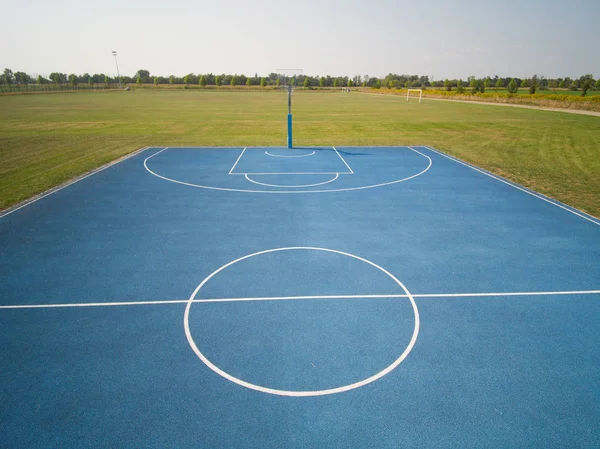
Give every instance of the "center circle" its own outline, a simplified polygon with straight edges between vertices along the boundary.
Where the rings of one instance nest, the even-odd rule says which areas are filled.
[[[297,397],[318,396],[340,393],[361,387],[381,378],[389,373],[399,365],[408,355],[414,346],[419,332],[420,324],[419,313],[413,296],[403,284],[393,274],[371,261],[349,253],[331,249],[315,247],[286,247],[271,249],[254,253],[241,257],[226,264],[216,270],[204,279],[196,288],[188,300],[184,315],[184,328],[187,340],[191,348],[202,362],[213,371],[226,379],[243,387],[269,394]],[[196,302],[196,298],[203,287],[216,275],[223,270],[240,262],[256,256],[286,251],[315,251],[340,255],[362,262],[378,270],[385,275],[403,290],[404,295],[395,295],[408,298],[414,317],[414,326],[410,340],[403,352],[388,366],[376,373],[360,381],[332,388],[315,390],[288,390],[272,388],[249,382],[234,376],[215,365],[198,347],[191,333],[189,320],[191,307]],[[355,295],[359,296],[369,296],[367,295]]]

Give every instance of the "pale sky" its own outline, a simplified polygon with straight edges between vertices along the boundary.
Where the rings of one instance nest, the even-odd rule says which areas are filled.
[[[178,0],[174,1],[106,0],[95,2],[67,0],[0,0],[0,71],[7,67],[15,71],[46,75],[54,71],[70,74],[97,73],[116,75],[116,66],[110,51],[117,50],[120,74],[133,76],[138,69],[150,70],[151,75],[180,76],[190,73],[268,74],[279,68],[302,68],[305,74],[340,76],[368,75],[382,77],[389,73],[428,75],[435,79],[492,76],[530,77],[535,74],[548,77],[577,77],[589,73],[600,78],[600,0],[529,1],[441,0],[404,1],[326,0],[277,1],[273,0]]]

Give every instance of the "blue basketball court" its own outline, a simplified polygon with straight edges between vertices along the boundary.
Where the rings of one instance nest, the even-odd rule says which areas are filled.
[[[1,216],[0,351],[0,444],[2,448],[161,447],[306,448],[597,447],[600,436],[600,220],[426,146],[403,147],[213,148],[148,148]]]

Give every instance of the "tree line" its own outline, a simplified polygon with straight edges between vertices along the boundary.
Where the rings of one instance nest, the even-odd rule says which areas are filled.
[[[530,93],[559,88],[566,88],[572,90],[581,90],[583,95],[589,90],[600,90],[600,79],[595,80],[590,73],[576,78],[547,78],[543,76],[534,75],[530,78],[504,77],[499,76],[479,78],[472,76],[465,80],[459,79],[429,80],[429,76],[388,74],[384,79],[367,75],[343,76],[338,77],[301,75],[290,78],[273,72],[266,76],[237,74],[198,74],[190,73],[184,76],[152,76],[148,70],[140,69],[132,76],[111,77],[104,74],[92,74],[86,73],[82,75],[54,72],[46,77],[39,75],[35,77],[21,71],[14,72],[6,67],[0,77],[0,85],[68,85],[74,88],[84,86],[108,85],[117,83],[128,84],[155,84],[217,86],[225,85],[240,86],[276,86],[289,83],[307,88],[322,87],[364,87],[396,89],[401,88],[436,88],[461,92],[468,88],[473,92],[484,92],[488,88],[506,89],[514,94],[520,88],[528,88]]]

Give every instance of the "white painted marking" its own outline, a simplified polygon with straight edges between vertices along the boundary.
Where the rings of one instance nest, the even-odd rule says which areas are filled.
[[[342,173],[334,172],[246,172],[242,173],[232,173],[231,176],[240,175],[244,176],[249,175],[337,175],[352,175],[352,173],[346,172],[340,172]]]
[[[332,147],[338,156],[339,156],[342,161],[346,166],[352,175],[353,174],[355,173],[353,171],[335,147]]]
[[[52,188],[41,194],[35,196],[33,199],[27,200],[22,204],[12,207],[0,214],[0,219],[36,202],[50,195],[55,193],[102,171],[128,159],[152,147],[143,147],[123,157],[102,166],[89,172],[89,173],[68,182],[58,187]]]
[[[436,153],[453,161],[485,175],[512,187],[562,209],[588,221],[596,225],[600,226],[600,223],[583,212],[563,206],[555,201],[529,190],[509,181],[488,172],[470,164],[459,159],[427,146],[424,147]]]
[[[334,178],[328,180],[320,183],[309,184],[299,185],[282,185],[262,183],[251,179],[246,173],[245,177],[247,180],[255,184],[271,187],[290,188],[298,188],[311,187],[318,186],[330,183],[338,179],[339,175],[340,174],[336,173]]]
[[[193,302],[203,303],[220,302],[268,301],[287,300],[304,300],[315,299],[319,300],[340,299],[375,299],[404,298],[409,296],[405,294],[366,294],[362,295],[332,295],[286,296],[264,297],[217,298],[199,299],[194,299]],[[600,294],[600,290],[578,290],[576,291],[551,291],[529,292],[505,292],[461,293],[418,294],[410,294],[414,298],[457,298],[480,297],[544,296],[565,295],[589,295]]]
[[[265,151],[265,155],[266,154],[273,157],[290,158],[295,158],[306,157],[311,156],[315,154],[315,151],[312,151],[311,153],[299,155],[280,155],[272,154],[267,151]]]
[[[246,151],[247,147],[244,147],[244,148],[236,160],[234,164],[231,169],[230,168],[229,174],[233,174],[232,173],[235,167],[241,158],[245,151]]]
[[[379,299],[408,298],[407,294],[365,294],[363,295],[319,295],[297,296],[251,297],[238,297],[194,299],[192,303],[213,303],[236,302],[296,300],[325,300],[348,299]],[[459,293],[412,294],[412,298],[458,298],[481,297],[519,297],[528,296],[595,295],[600,294],[600,290],[575,290],[571,291],[548,291],[526,292],[503,292]],[[128,306],[166,304],[179,304],[188,303],[190,299],[174,299],[172,300],[138,301],[120,302],[90,303],[34,304],[0,305],[0,309],[33,309],[56,308],[93,307]]]
[[[119,302],[91,303],[74,303],[52,304],[31,304],[9,305],[0,305],[0,309],[36,309],[59,308],[95,307],[104,307],[127,306],[148,305],[171,304],[178,304],[187,303],[188,300],[158,300],[154,301],[141,301]]]
[[[487,297],[491,297],[498,296],[496,297],[527,296],[543,296],[566,295],[579,295],[600,294],[600,290],[580,290],[578,291],[549,291],[527,292],[505,292],[483,293],[464,293],[420,294],[414,294],[413,297],[432,298],[441,298],[445,297],[450,298]]]
[[[426,158],[429,162],[428,166],[420,172],[408,177],[393,181],[372,185],[337,189],[323,190],[291,190],[287,191],[279,190],[261,190],[241,189],[220,187],[208,186],[197,184],[189,183],[166,177],[156,173],[147,166],[147,161],[164,150],[154,154],[144,161],[144,168],[151,174],[166,181],[195,188],[201,188],[211,190],[248,193],[281,194],[325,193],[343,192],[368,189],[391,185],[407,181],[423,174],[431,168],[432,164],[432,159],[425,154],[411,147],[402,147],[410,150]],[[291,173],[247,173],[252,175],[265,174],[293,174]],[[333,173],[292,173],[295,174],[335,174]],[[341,175],[346,173],[339,173]],[[234,176],[236,173],[232,173]]]
[[[212,273],[199,284],[192,294],[186,307],[184,315],[184,327],[186,336],[190,345],[198,357],[212,370],[223,377],[237,384],[253,390],[276,395],[297,397],[314,396],[320,396],[344,392],[366,385],[386,375],[398,366],[408,355],[416,342],[420,325],[419,313],[415,302],[407,288],[392,274],[378,265],[368,260],[349,253],[330,249],[314,247],[288,247],[284,248],[277,248],[258,252],[241,257],[224,265]],[[383,370],[364,380],[351,384],[331,389],[307,391],[298,391],[274,389],[250,383],[230,375],[213,364],[199,349],[194,341],[189,328],[189,313],[195,297],[204,285],[215,275],[226,268],[236,263],[251,257],[274,252],[286,251],[305,250],[330,252],[350,257],[368,264],[378,269],[395,281],[404,291],[410,302],[414,313],[415,323],[411,339],[407,347],[395,361]]]

